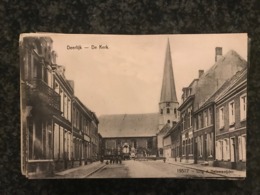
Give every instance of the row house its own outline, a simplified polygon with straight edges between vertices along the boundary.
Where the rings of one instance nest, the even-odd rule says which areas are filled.
[[[246,61],[241,58],[235,51],[229,51],[226,55],[222,56],[222,48],[218,47],[216,49],[215,64],[206,72],[201,74],[199,78],[198,83],[196,90],[196,94],[194,100],[194,114],[193,112],[194,128],[193,134],[194,136],[194,163],[198,163],[208,165],[213,165],[214,163],[216,153],[215,140],[216,113],[215,106],[216,99],[230,84],[240,71],[244,69],[247,65]]]
[[[244,170],[242,169],[246,169],[246,127],[247,105],[247,69],[241,71],[238,75],[225,91],[216,99],[216,166]]]
[[[45,37],[40,38],[34,37],[25,37],[20,44],[20,56],[21,72],[20,76],[21,84],[21,130],[22,128],[21,137],[21,148],[22,152],[21,157],[22,173],[26,175],[29,174],[33,175],[36,173],[40,174],[47,170],[52,173],[54,166],[54,158],[53,127],[54,123],[53,119],[53,115],[61,115],[61,99],[59,93],[56,92],[53,87],[54,78],[53,73],[53,59],[56,54],[52,50],[52,39]]]
[[[52,65],[53,69],[52,76],[53,74],[53,90],[59,95],[60,99],[60,114],[52,115],[53,121],[53,145],[54,143],[53,150],[54,152],[53,157],[55,168],[55,170],[61,170],[70,167],[69,162],[73,161],[73,150],[74,150],[72,142],[73,141],[72,122],[72,114],[71,116],[72,108],[72,103],[74,95],[73,81],[68,81],[65,77],[64,72],[65,74],[65,67],[57,65],[53,63]]]
[[[230,96],[232,84],[247,67],[247,62],[239,56],[236,52],[231,50],[224,56],[222,56],[222,49],[218,47],[216,49],[216,63],[206,72],[199,70],[199,78],[194,80],[188,87],[183,88],[182,102],[178,109],[180,113],[180,118],[179,123],[181,124],[179,129],[180,135],[179,154],[172,155],[170,156],[175,158],[180,154],[180,162],[192,162],[196,163],[222,166],[225,165],[231,168],[237,168],[239,169],[245,166],[245,142],[246,136],[245,117],[239,117],[238,111],[241,116],[245,116],[246,102],[246,96],[244,92],[239,89],[234,89],[232,93],[235,99],[228,103],[224,101]],[[164,137],[164,141],[167,142],[168,137],[173,136],[174,131],[176,135],[178,131],[177,129],[168,131],[171,133]],[[227,132],[228,126],[227,121],[230,119],[233,126]],[[174,148],[174,142],[172,138],[171,146],[168,147]],[[225,103],[230,106],[225,107]],[[238,107],[242,104],[242,108]],[[234,147],[231,149],[227,147]],[[224,151],[230,151],[228,153]],[[229,136],[228,138],[224,136]]]
[[[94,114],[85,107],[82,109],[78,109],[82,103],[74,96],[74,83],[65,78],[65,67],[56,64],[56,53],[52,49],[52,39],[48,37],[25,37],[20,41],[21,87],[21,148],[22,152],[21,156],[22,173],[30,177],[31,176],[51,174],[56,171],[72,167],[80,164],[85,158],[83,154],[84,133],[82,133],[84,129],[84,125],[79,126],[80,115],[84,115],[91,123],[95,123],[96,133],[97,131],[98,121]],[[88,141],[91,142],[91,136],[89,131],[89,137]],[[90,112],[89,117],[84,113]],[[76,108],[77,112],[74,111]]]
[[[193,162],[194,156],[193,158],[194,153],[193,148],[194,148],[193,129],[193,122],[192,118],[193,112],[193,104],[195,96],[195,92],[198,80],[199,79],[194,79],[188,87],[184,88],[183,89],[182,99],[182,103],[178,109],[180,112],[180,117],[181,129],[180,127],[181,133],[181,141],[180,146],[182,151],[180,160],[183,162]]]
[[[76,97],[75,98],[73,104],[73,118],[76,120],[73,120],[73,125],[74,141],[73,139],[75,149],[73,150],[75,151],[74,160],[78,161],[79,164],[82,165],[97,159],[97,153],[96,149],[98,144],[98,124],[99,122],[95,114],[91,111]]]
[[[182,154],[181,147],[181,130],[182,126],[181,122],[179,122],[173,126],[163,138],[163,143],[164,157],[166,157],[167,158],[165,159],[172,158],[176,161],[180,162],[181,160],[181,152]]]

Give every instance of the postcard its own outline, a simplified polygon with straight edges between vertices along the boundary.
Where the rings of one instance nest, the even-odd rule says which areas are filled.
[[[231,34],[199,34],[131,35],[60,34],[50,33],[28,33],[20,35],[20,82],[21,122],[21,172],[30,179],[101,178],[147,178],[242,179],[246,178],[247,99],[248,39],[247,33]]]

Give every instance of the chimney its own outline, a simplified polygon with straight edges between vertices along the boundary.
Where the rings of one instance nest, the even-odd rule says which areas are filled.
[[[199,70],[199,78],[204,74],[204,70]]]
[[[222,47],[216,47],[215,50],[215,62],[217,62],[222,56]]]

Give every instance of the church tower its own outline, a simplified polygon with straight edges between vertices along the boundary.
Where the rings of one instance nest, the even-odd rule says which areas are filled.
[[[177,100],[174,77],[172,65],[171,53],[169,39],[167,44],[165,60],[164,67],[163,78],[161,91],[161,95],[159,105],[159,115],[160,113],[159,120],[159,131],[168,123],[172,127],[173,123],[177,122],[179,118],[178,108],[179,104]]]

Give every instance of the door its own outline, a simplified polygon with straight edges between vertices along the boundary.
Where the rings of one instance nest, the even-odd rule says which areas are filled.
[[[236,161],[235,146],[236,146],[235,142],[235,138],[234,137],[229,139],[232,140],[230,142],[231,150],[230,148],[231,152],[231,160],[230,158],[231,162],[231,167],[232,169],[236,169]]]

